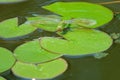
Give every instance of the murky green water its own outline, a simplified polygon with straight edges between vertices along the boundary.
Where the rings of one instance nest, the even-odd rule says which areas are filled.
[[[65,58],[68,62],[69,63],[69,67],[67,71],[65,73],[58,77],[52,80],[120,80],[120,75],[119,77],[120,71],[120,44],[118,44],[114,43],[112,47],[108,50],[106,51],[110,53],[107,57],[99,60],[95,59],[92,57],[91,56],[79,58]],[[51,12],[49,12],[41,8],[41,6],[45,5],[58,1],[85,1],[95,3],[103,2],[108,1],[113,1],[111,0],[27,0],[29,1],[13,4],[0,4],[0,21],[10,18],[15,17],[19,17],[20,21],[20,23],[24,22],[24,17],[28,16],[32,16],[34,14],[54,14]],[[10,39],[6,39],[0,38],[0,46],[5,47],[12,51],[19,45],[25,42],[33,39],[36,38],[43,36],[58,36],[54,33],[47,32],[40,30],[36,30],[36,31],[26,36],[15,38]],[[116,16],[111,22],[104,27],[100,28],[102,30],[110,34],[110,33],[117,32],[115,33],[120,32],[120,21]],[[120,10],[120,3],[115,3],[117,4],[109,4],[103,5],[109,8],[114,12],[119,12]],[[25,80],[23,79],[17,78],[10,73],[3,76],[5,77],[9,80]]]

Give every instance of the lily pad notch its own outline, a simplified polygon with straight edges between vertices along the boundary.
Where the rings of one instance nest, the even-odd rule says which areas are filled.
[[[27,22],[19,26],[18,25],[18,18],[12,18],[10,19],[5,20],[1,22],[0,23],[0,31],[1,29],[0,33],[0,37],[5,38],[12,38],[26,35],[36,30],[38,28],[36,28],[32,26],[31,25],[31,24]]]

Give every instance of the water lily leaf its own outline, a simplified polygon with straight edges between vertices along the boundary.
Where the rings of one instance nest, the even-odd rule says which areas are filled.
[[[6,79],[0,76],[0,80],[6,80]]]
[[[15,59],[13,55],[11,54],[13,53],[8,50],[4,48],[0,47],[0,73],[1,73],[8,70],[12,67],[15,62]]]
[[[32,17],[28,17],[27,19],[31,24],[33,26],[44,30],[53,32],[57,30],[57,27],[61,20],[61,17],[56,15],[39,15],[41,16]]]
[[[0,0],[0,3],[13,3],[18,2],[25,1],[27,0]]]
[[[112,40],[110,36],[103,32],[97,30],[87,29],[80,29],[78,30],[70,31],[67,33],[63,35],[62,36],[66,39],[68,40],[66,40],[57,38],[45,37],[40,40],[40,43],[43,48],[51,52],[55,53],[59,53],[61,54],[74,56],[86,54],[90,54],[99,52],[103,51],[107,49],[111,46],[112,42]]]
[[[17,18],[14,18],[10,19],[0,22],[0,31],[1,29],[0,33],[0,37],[7,38],[9,38],[21,36],[28,34],[34,31],[35,29],[36,31],[36,28],[31,26],[29,23],[25,23],[19,26],[18,25],[18,19]]]
[[[34,40],[36,41],[31,41],[26,43],[22,45],[17,47],[14,52],[14,54],[17,59],[18,60],[23,62],[32,63],[39,63],[49,61],[57,58],[62,56],[63,55],[51,53],[41,48],[40,45],[39,40]]]
[[[67,66],[68,66],[66,61],[60,58],[49,62],[44,63],[35,65],[34,64],[30,64],[24,63],[18,61],[18,63],[17,61],[15,65],[12,69],[12,71],[15,75],[23,78],[31,79],[35,78],[33,79],[50,79],[55,77],[63,73],[67,68]]]
[[[80,23],[78,24],[83,26],[83,24],[88,26],[84,26],[84,27],[95,28],[103,25],[107,23],[113,18],[113,14],[112,11],[105,7],[97,4],[95,4],[84,2],[57,2],[55,3],[54,3],[50,5],[43,6],[43,8],[58,14],[63,16],[64,19],[70,19],[79,18],[82,20],[76,21]],[[91,22],[92,21],[96,24],[92,25],[89,25],[87,24]]]

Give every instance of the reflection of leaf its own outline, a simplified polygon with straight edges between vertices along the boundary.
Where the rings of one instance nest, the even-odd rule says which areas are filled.
[[[47,51],[46,51],[40,47],[39,40],[34,40],[36,41],[31,41],[24,44],[20,46],[15,49],[14,54],[16,56],[17,60],[24,62],[31,63],[39,63],[49,61],[57,58],[61,56],[60,54],[54,54]]]
[[[13,57],[12,52],[11,52],[8,50],[4,48],[0,48],[0,73],[6,71],[12,67],[15,62],[15,58]]]
[[[90,19],[96,21],[96,22],[98,24],[94,25],[88,27],[93,28],[101,26],[104,24],[108,23],[113,17],[113,15],[112,11],[111,11],[108,9],[100,5],[90,3],[82,2],[57,2],[55,3],[54,3],[50,5],[47,6],[43,6],[43,8],[44,8],[51,11],[63,16],[65,19],[68,18],[66,19],[77,18]]]
[[[0,37],[8,38],[21,36],[25,35],[34,31],[36,28],[31,26],[29,23],[25,23],[21,25],[18,27],[18,19],[16,18],[11,18],[13,19],[9,19],[2,22],[0,22]]]
[[[49,62],[44,63],[35,65],[33,64],[29,64],[23,63],[18,61],[18,63],[17,61],[15,65],[12,69],[13,73],[18,76],[24,78],[32,79],[32,78],[44,80],[42,79],[50,79],[55,77],[61,74],[67,69],[67,65],[66,61],[60,58]]]
[[[95,53],[103,51],[107,49],[111,46],[112,42],[112,40],[110,36],[103,32],[97,30],[85,29],[79,29],[81,30],[76,30],[70,31],[66,34],[62,35],[66,40],[55,38],[45,37],[41,39],[40,43],[43,48],[51,52],[63,54],[68,55],[79,55],[88,54]]]

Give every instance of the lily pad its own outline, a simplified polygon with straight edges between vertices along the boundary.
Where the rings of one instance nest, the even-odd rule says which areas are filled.
[[[0,47],[0,73],[1,73],[8,70],[12,67],[15,62],[15,59],[13,55],[11,54],[13,53],[8,50],[4,48]]]
[[[76,30],[70,31],[64,35],[62,35],[65,39],[54,38],[50,37],[45,37],[40,40],[40,43],[42,47],[43,48],[51,52],[56,53],[67,55],[75,56],[80,55],[90,54],[99,52],[107,50],[112,44],[112,40],[111,37],[107,34],[103,32],[97,30],[89,29],[78,29],[80,30]]]
[[[0,76],[0,80],[7,80],[5,78],[1,77]]]
[[[67,66],[68,66],[66,61],[60,58],[49,62],[44,63],[35,65],[34,64],[30,64],[24,63],[18,61],[18,63],[17,61],[15,65],[12,69],[12,71],[14,74],[14,75],[24,78],[31,79],[35,78],[33,79],[43,79],[41,80],[46,79],[50,79],[55,77],[63,73],[67,68]]]
[[[18,19],[16,18],[11,18],[13,19],[8,19],[4,21],[0,22],[0,31],[1,29],[0,33],[0,37],[7,38],[11,38],[25,35],[30,33],[34,31],[35,29],[36,31],[36,28],[32,26],[28,23],[27,22],[19,26],[18,25]]]
[[[39,40],[33,40],[35,41],[31,41],[26,43],[22,45],[17,47],[14,52],[14,54],[17,59],[17,60],[28,63],[39,63],[49,61],[57,58],[63,56],[59,54],[56,54],[49,52],[45,50],[40,47],[40,43]]]
[[[83,2],[58,2],[54,3],[50,5],[43,6],[43,8],[58,14],[64,17],[62,18],[65,19],[71,19],[78,18],[82,19],[82,23],[80,19],[80,21],[78,21],[80,26],[82,24],[84,23],[85,24],[87,24],[89,20],[90,22],[91,20],[95,22],[96,22],[96,24],[87,26],[85,26],[83,27],[95,28],[103,25],[109,22],[113,18],[113,14],[112,11],[105,7],[101,5],[91,3]]]
[[[33,26],[47,31],[52,31],[53,32],[57,30],[57,26],[58,26],[61,20],[61,17],[56,15],[39,15],[41,16],[32,17],[28,17],[27,19],[31,24]]]

